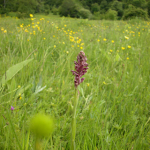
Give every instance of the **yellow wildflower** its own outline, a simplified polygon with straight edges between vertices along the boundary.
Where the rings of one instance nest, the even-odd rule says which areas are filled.
[[[23,28],[23,25],[21,23],[20,27]]]
[[[56,45],[54,45],[54,48],[56,48]]]
[[[7,33],[7,30],[4,30],[4,33]]]
[[[114,43],[114,40],[110,41],[113,43]]]
[[[27,28],[26,30],[25,28],[25,32],[28,32]]]
[[[130,38],[126,36],[125,35],[125,39],[129,40],[128,39]]]
[[[102,83],[106,85],[106,82],[105,81]]]
[[[130,48],[132,47],[128,45],[128,48]]]
[[[124,49],[125,51],[125,47],[121,47],[123,51]]]
[[[33,16],[33,14],[30,14],[31,19]]]
[[[106,37],[105,39],[104,37],[103,41],[107,41]]]

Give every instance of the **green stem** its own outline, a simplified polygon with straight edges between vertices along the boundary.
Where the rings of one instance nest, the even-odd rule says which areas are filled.
[[[36,137],[35,142],[35,150],[42,150],[40,138]]]
[[[71,144],[71,150],[75,150],[76,149],[75,144],[76,129],[76,110],[78,102],[78,92],[76,87],[75,92],[75,98],[73,104],[73,109],[72,122],[72,131]]]
[[[10,123],[11,127],[12,130],[16,139],[19,149],[22,150],[22,148],[17,136],[13,125],[12,122],[10,115],[10,112],[7,111],[8,115],[8,119]],[[11,111],[11,113],[12,113],[12,112]]]
[[[51,150],[53,150],[53,144],[52,135],[51,138]]]

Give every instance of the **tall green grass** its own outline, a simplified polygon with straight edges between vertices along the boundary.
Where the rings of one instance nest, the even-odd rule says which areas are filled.
[[[146,22],[138,20],[132,20],[127,22],[121,21],[92,21],[80,19],[62,18],[51,16],[44,16],[36,15],[34,20],[28,19],[21,20],[14,18],[5,17],[0,19],[0,81],[10,67],[21,62],[32,58],[33,60],[25,66],[10,80],[4,85],[0,86],[0,149],[6,150],[21,149],[29,150],[33,149],[35,140],[29,131],[29,127],[30,119],[37,113],[45,113],[55,118],[55,130],[51,138],[46,138],[42,140],[42,146],[44,150],[50,149],[57,150],[70,149],[71,129],[71,103],[74,98],[74,77],[71,72],[74,68],[74,62],[78,54],[81,50],[85,52],[88,60],[89,68],[84,81],[79,88],[80,95],[77,112],[76,149],[81,150],[108,149],[125,150],[129,149],[136,150],[146,150],[150,148],[150,93],[150,67],[150,41],[150,22]],[[11,106],[15,107],[14,111],[11,111]]]

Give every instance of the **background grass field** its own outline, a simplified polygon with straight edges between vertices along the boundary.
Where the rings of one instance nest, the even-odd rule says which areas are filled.
[[[19,144],[22,149],[26,149],[33,150],[34,140],[28,129],[30,120],[34,115],[40,112],[45,113],[55,118],[55,130],[51,138],[42,139],[42,145],[43,149],[47,150],[51,149],[56,150],[67,150],[70,146],[71,112],[70,106],[71,102],[74,97],[74,77],[71,72],[74,68],[74,63],[79,52],[84,51],[88,60],[89,68],[84,81],[79,88],[80,93],[77,114],[77,123],[76,146],[77,150],[148,150],[150,147],[150,57],[150,22],[145,22],[137,19],[128,21],[96,21],[80,19],[62,18],[50,15],[48,16],[37,15],[25,20],[7,17],[0,19],[0,81],[7,70],[12,66],[26,60],[34,58],[16,74],[5,85],[1,85],[0,92],[0,149],[5,150],[15,150],[19,149]],[[14,111],[11,111],[11,106],[15,107]]]

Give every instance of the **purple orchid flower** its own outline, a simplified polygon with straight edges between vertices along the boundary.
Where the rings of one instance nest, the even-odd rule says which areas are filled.
[[[88,64],[86,63],[87,59],[84,52],[82,51],[78,54],[77,59],[78,60],[74,62],[75,66],[75,71],[72,70],[71,72],[72,72],[74,76],[75,74],[75,80],[74,81],[75,87],[76,89],[78,85],[83,82],[84,78],[80,78],[87,72],[88,66],[87,68]]]

